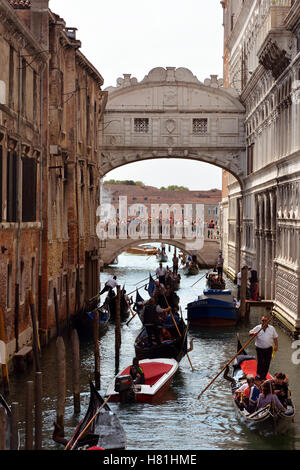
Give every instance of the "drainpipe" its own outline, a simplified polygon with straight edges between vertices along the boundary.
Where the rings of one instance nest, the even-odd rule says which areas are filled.
[[[41,324],[42,314],[42,259],[43,239],[42,241],[44,225],[43,220],[43,149],[43,87],[43,81],[46,64],[44,64],[40,73],[40,146],[41,150],[40,157],[40,200],[39,215],[40,222],[39,245],[39,255],[38,278],[38,317],[39,325]]]
[[[15,329],[16,351],[17,353],[19,350],[19,318],[20,274],[20,267],[21,235],[21,221],[22,217],[21,212],[21,161],[22,157],[21,136],[21,115],[22,105],[21,101],[22,93],[21,95],[22,85],[22,51],[25,47],[25,42],[24,39],[21,47],[20,47],[18,55],[18,148],[17,171],[17,222],[18,226],[17,231],[17,245],[16,268],[15,296]]]

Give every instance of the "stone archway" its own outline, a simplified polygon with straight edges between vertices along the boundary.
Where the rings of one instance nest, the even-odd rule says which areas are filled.
[[[246,150],[244,124],[245,110],[235,90],[223,88],[223,81],[212,75],[202,83],[187,68],[159,67],[150,71],[141,82],[127,74],[117,80],[117,86],[107,88],[108,100],[100,131],[101,159],[101,172],[102,176],[114,169],[127,164],[148,159],[167,158],[176,158],[191,159],[216,165],[232,173],[243,188],[243,180],[246,175]]]

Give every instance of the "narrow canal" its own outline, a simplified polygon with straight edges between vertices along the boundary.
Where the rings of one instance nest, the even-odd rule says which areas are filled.
[[[194,349],[189,355],[195,370],[192,372],[188,359],[184,357],[171,387],[162,400],[155,405],[145,404],[132,404],[128,405],[112,404],[111,408],[117,413],[126,431],[127,437],[127,448],[131,450],[271,450],[300,450],[300,366],[292,362],[292,339],[276,325],[279,336],[279,350],[272,361],[270,372],[275,373],[281,371],[288,374],[293,397],[297,410],[295,421],[289,432],[282,435],[260,433],[251,431],[241,422],[236,414],[232,403],[229,383],[220,376],[198,401],[198,394],[222,368],[225,364],[236,353],[236,334],[239,333],[242,345],[249,339],[248,330],[260,322],[261,311],[252,311],[248,323],[229,328],[190,330],[189,339],[194,338]],[[65,337],[67,356],[67,397],[65,423],[65,435],[70,438],[75,427],[83,416],[89,401],[89,379],[93,378],[94,354],[92,341],[81,342],[81,415],[74,415],[73,410],[71,350],[69,338]],[[43,350],[42,361],[43,383],[43,448],[55,450],[63,448],[52,441],[53,422],[56,418],[56,373],[55,340]],[[112,275],[116,275],[121,285],[125,284],[127,292],[134,291],[136,283],[155,271],[157,264],[155,257],[136,256],[123,253],[119,256],[118,263],[107,268],[101,275],[101,284]],[[114,325],[111,324],[106,334],[100,341],[101,361],[101,393],[104,397],[108,385],[114,375]],[[122,324],[122,340],[120,362],[120,368],[130,364],[134,355],[134,341],[141,328],[140,320],[136,317],[128,326]],[[186,304],[195,299],[203,290],[206,284],[205,277],[193,287],[194,282],[206,273],[204,269],[198,276],[186,277],[181,269],[181,287],[178,292],[184,317]],[[24,444],[24,420],[25,382],[33,378],[33,370],[21,376],[11,379],[11,391],[8,402],[16,401],[20,403],[20,410],[22,447]],[[250,344],[248,352],[255,354],[254,344]],[[227,288],[236,287],[227,279]],[[171,261],[173,247],[168,257]]]

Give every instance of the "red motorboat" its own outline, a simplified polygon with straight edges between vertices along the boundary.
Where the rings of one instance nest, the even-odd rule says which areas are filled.
[[[139,361],[139,364],[143,370],[145,379],[145,384],[134,384],[134,383],[130,374],[130,366],[127,367],[115,377],[109,386],[106,393],[106,397],[110,397],[109,401],[126,403],[135,402],[140,402],[151,403],[159,399],[170,386],[178,367],[178,362],[174,359],[160,358],[158,359],[146,359]]]

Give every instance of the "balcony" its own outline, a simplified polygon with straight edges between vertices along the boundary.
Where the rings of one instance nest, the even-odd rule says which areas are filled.
[[[259,40],[260,47],[258,51],[258,57],[260,62],[266,70],[270,70],[275,80],[281,75],[297,52],[297,41],[292,32],[287,30],[284,25],[284,21],[289,12],[294,0],[267,0],[261,7],[262,23]]]

